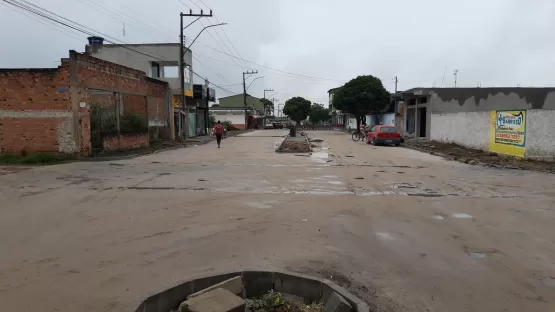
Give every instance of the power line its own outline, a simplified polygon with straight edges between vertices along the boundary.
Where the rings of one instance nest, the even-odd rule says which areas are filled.
[[[109,7],[104,5],[98,1],[94,0],[77,0],[80,2],[90,7],[99,12],[104,13],[108,15],[114,19],[120,21],[126,21],[137,29],[141,31],[146,31],[154,33],[163,34],[164,36],[171,37],[167,32],[162,32],[148,24],[129,16],[128,14],[117,9],[113,9]]]
[[[205,46],[211,49],[228,56],[237,66],[243,68],[247,68],[237,63],[236,59],[240,59],[246,62],[269,69],[275,71],[294,76],[310,79],[325,80],[332,81],[345,82],[349,80],[343,80],[324,78],[317,77],[299,74],[289,72],[273,68],[246,60],[245,60],[234,55],[217,49],[207,45],[203,44]],[[115,40],[120,40],[103,33],[99,32],[84,25],[75,22],[41,7],[24,0],[20,0],[27,3],[32,6],[49,13],[54,15],[60,18],[85,28],[91,30],[96,33]],[[217,40],[211,34],[210,30],[207,30],[209,34],[215,42],[219,45]],[[27,6],[23,4],[16,0],[9,0],[22,5]],[[178,1],[190,9],[183,1],[179,0]],[[2,0],[9,3],[8,0]],[[190,0],[193,4],[197,4]],[[155,52],[149,52],[153,54]],[[197,7],[201,7],[197,5]]]
[[[65,34],[82,42],[82,38],[78,37],[75,33],[67,32],[62,29],[56,27],[55,24],[52,25],[40,20],[37,18],[24,12],[19,11],[16,9],[4,3],[0,2],[0,4],[1,4],[11,10],[34,20],[48,27]]]
[[[212,34],[212,29],[207,29],[207,32],[209,35],[219,47],[223,49],[221,44],[219,43],[221,42],[230,53],[231,51],[229,48],[221,38],[218,33],[217,30],[214,30],[220,41],[217,40],[216,39]],[[248,68],[243,66],[236,61],[235,58],[230,58],[231,60],[239,66],[243,68],[248,69]],[[201,7],[193,1],[189,0],[191,3],[200,9],[203,10],[203,8]],[[201,19],[200,24],[204,27],[206,26],[202,20]],[[177,0],[181,3],[184,4],[181,0]],[[232,52],[233,57],[235,57]]]
[[[190,7],[182,1],[181,0],[177,0],[190,10],[192,10],[192,8]]]
[[[146,23],[144,22],[150,18],[138,12],[132,8],[122,3],[118,3],[122,6],[128,10],[133,12],[143,18],[140,20],[142,23]],[[166,30],[163,32],[168,31],[173,33],[176,30],[172,29],[171,29],[161,24],[156,24],[160,26],[159,27],[163,28]],[[154,23],[153,25],[155,25]]]
[[[223,27],[221,30],[225,36],[235,52],[243,62],[245,65],[246,63],[244,59],[235,47],[227,34],[227,33]],[[207,4],[202,0],[197,0],[200,2],[206,7],[209,8]],[[220,22],[217,16],[214,16],[214,19],[215,17],[217,23],[221,23]]]
[[[50,20],[65,26],[86,34],[90,36],[95,36],[99,34],[107,38],[106,41],[111,43],[118,44],[128,44],[120,40],[81,24],[66,18],[60,15],[39,6],[31,3],[25,0],[21,0],[21,2],[19,0],[2,0],[5,2]],[[56,17],[50,16],[43,12],[46,12]],[[74,24],[74,25],[67,24],[68,22]],[[119,42],[110,41],[110,39],[114,40]],[[30,4],[28,5],[22,3],[23,2]],[[59,21],[61,19],[67,22]]]
[[[42,17],[54,22],[90,36],[94,36],[96,31],[90,28],[93,32],[85,30],[78,27],[59,20],[31,7],[21,3],[16,0],[1,0],[6,3],[19,8],[23,10]],[[116,39],[116,41],[120,41],[119,43],[106,38],[105,41],[115,44],[122,44],[122,47],[126,49],[143,55],[148,56],[161,61],[169,61],[164,59],[127,46],[128,44],[122,41]],[[88,28],[87,27],[51,12],[47,10],[40,8],[43,10],[67,21],[83,27]],[[218,85],[211,83],[216,87],[224,91],[231,93],[236,93]],[[199,78],[204,79],[201,75],[192,70],[190,71]],[[96,33],[103,34],[98,32]],[[37,7],[39,6],[33,5]],[[106,36],[110,38],[112,37]]]
[[[28,4],[40,9],[36,10],[16,0],[1,0],[7,3],[47,19],[51,21],[88,35],[93,35],[100,34],[106,37],[119,42],[115,42],[108,39],[105,41],[116,44],[122,44],[126,45],[127,43],[103,33],[97,31],[91,28],[73,21],[57,14],[40,7],[31,3]],[[296,79],[306,79],[345,82],[348,80],[343,80],[324,78],[305,75],[289,72],[273,68],[245,60],[243,61],[257,65],[279,73],[284,73],[285,75],[274,73],[275,75],[288,77],[287,75],[291,76]],[[164,61],[163,56],[159,55],[157,57],[153,56],[154,52],[148,50],[148,53],[142,52],[142,48],[132,49],[128,47],[124,47],[135,52],[155,58]],[[85,30],[76,26],[63,22],[45,14],[45,13],[38,11],[40,10],[47,12],[64,20],[84,28]],[[238,59],[238,57],[204,44],[203,45],[220,53],[225,54],[234,59]],[[212,85],[224,91],[231,93],[236,93],[236,92],[228,90],[215,84]],[[203,79],[203,77],[194,72],[194,74]],[[200,63],[197,57],[194,58]],[[233,66],[239,66],[245,68],[237,64]],[[225,63],[224,61],[218,60],[219,61]]]
[[[323,80],[334,81],[347,81],[349,80],[344,80],[325,78],[317,77],[294,73],[277,69],[267,66],[246,60],[245,61],[245,62],[258,66],[271,70],[287,74],[301,77],[311,79]],[[229,54],[225,52],[212,47],[204,44],[201,45],[208,47],[206,48],[208,48],[223,54],[230,56],[231,57],[236,58],[238,57]]]

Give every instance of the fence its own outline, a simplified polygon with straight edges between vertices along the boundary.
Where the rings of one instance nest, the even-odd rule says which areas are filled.
[[[321,130],[324,131],[329,130],[333,130],[334,127],[331,125],[299,125],[301,126],[296,126],[297,131],[317,131]]]
[[[106,151],[137,148],[148,146],[149,140],[148,134],[149,130],[148,123],[148,117],[147,100],[145,96],[125,93],[100,90],[89,89],[91,130],[91,145],[93,153],[98,153],[102,151]]]

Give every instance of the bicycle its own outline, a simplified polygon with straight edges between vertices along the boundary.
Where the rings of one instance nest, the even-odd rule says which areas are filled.
[[[364,142],[367,138],[365,134],[365,133],[358,131],[352,134],[352,139],[353,141],[357,141],[362,140]]]

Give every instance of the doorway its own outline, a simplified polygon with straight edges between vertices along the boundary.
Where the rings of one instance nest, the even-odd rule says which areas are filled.
[[[427,108],[425,107],[423,107],[418,109],[418,121],[419,125],[418,130],[418,136],[421,137],[426,137],[427,114]]]

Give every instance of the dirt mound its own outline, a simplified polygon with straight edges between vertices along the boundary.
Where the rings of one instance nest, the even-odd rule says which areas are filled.
[[[287,137],[278,148],[275,152],[284,153],[307,153],[311,152],[311,148],[310,145],[304,137],[302,138],[297,137],[295,138]]]
[[[464,147],[453,143],[446,143],[435,141],[431,141],[420,139],[409,139],[405,141],[404,147],[410,148],[430,153],[430,154],[444,157],[448,159],[463,162],[467,164],[478,165],[482,165],[490,167],[510,169],[533,170],[545,172],[555,173],[555,162],[545,162],[526,158],[522,158],[496,154],[496,153]]]

